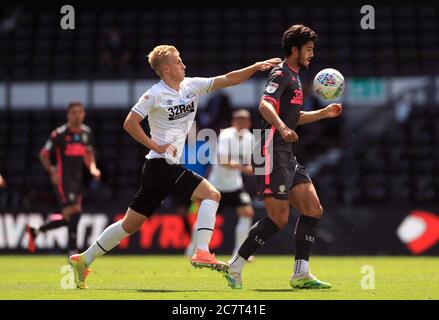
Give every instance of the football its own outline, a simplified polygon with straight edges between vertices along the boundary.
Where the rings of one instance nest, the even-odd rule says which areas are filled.
[[[314,91],[322,98],[326,100],[330,100],[338,98],[342,94],[344,87],[344,78],[342,74],[338,70],[330,68],[326,68],[317,73],[314,79]]]

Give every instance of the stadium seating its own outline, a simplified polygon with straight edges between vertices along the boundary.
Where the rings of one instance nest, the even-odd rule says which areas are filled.
[[[439,184],[436,178],[439,173],[439,152],[436,146],[439,144],[439,114],[436,109],[424,106],[418,106],[413,108],[408,120],[402,123],[396,122],[380,135],[376,137],[367,136],[361,140],[353,140],[348,143],[349,147],[344,149],[343,156],[337,164],[325,165],[315,180],[318,189],[322,197],[328,201],[335,200],[344,204],[375,203],[398,203],[427,204],[436,202],[439,191]],[[367,151],[360,145],[368,145]]]
[[[59,11],[35,7],[33,11],[23,10],[14,29],[0,31],[0,78],[16,80],[43,79],[116,78],[149,78],[153,75],[151,68],[146,68],[145,55],[153,46],[163,43],[174,44],[180,49],[190,75],[209,75],[221,73],[262,58],[281,55],[280,46],[281,35],[287,26],[297,23],[305,23],[313,27],[319,35],[315,60],[311,68],[315,71],[327,66],[337,64],[339,70],[346,75],[395,75],[430,74],[433,67],[439,67],[438,30],[439,13],[436,5],[426,4],[402,4],[395,8],[385,4],[375,5],[376,21],[376,30],[364,30],[360,28],[361,13],[358,6],[338,7],[321,5],[305,7],[293,6],[286,10],[273,8],[267,13],[264,7],[255,5],[245,10],[229,8],[225,10],[218,8],[168,8],[164,10],[148,6],[145,10],[121,9],[117,14],[109,8],[76,10],[76,31],[62,30],[59,25]],[[105,65],[101,60],[104,40],[108,31],[117,29],[123,37],[123,48],[132,56],[127,63],[114,66]]]

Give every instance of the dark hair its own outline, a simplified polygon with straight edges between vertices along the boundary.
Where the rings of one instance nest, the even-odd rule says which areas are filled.
[[[284,32],[282,40],[282,48],[286,57],[289,57],[291,54],[291,48],[296,47],[300,50],[302,46],[306,44],[307,42],[311,41],[315,42],[317,39],[317,34],[311,29],[301,24],[297,25],[293,25]]]
[[[69,103],[67,107],[67,110],[65,111],[69,112],[70,110],[71,109],[76,106],[81,106],[83,109],[84,107],[82,103],[83,102],[78,101],[73,101]]]

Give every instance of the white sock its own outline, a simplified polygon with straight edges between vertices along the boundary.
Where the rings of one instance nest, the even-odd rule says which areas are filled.
[[[95,242],[83,253],[85,256],[86,264],[90,265],[96,258],[101,256],[108,252],[116,246],[124,238],[129,235],[122,227],[122,221],[118,221],[107,227]]]
[[[230,270],[234,272],[241,273],[244,266],[246,262],[247,261],[236,252],[228,262],[228,263],[230,266]]]
[[[307,260],[299,259],[300,260],[295,260],[294,269],[294,275],[297,275],[307,273],[309,272],[309,263]]]
[[[238,251],[240,247],[247,237],[252,223],[252,218],[250,217],[240,216],[237,224],[235,228],[235,243],[234,254]]]
[[[201,203],[198,213],[197,220],[197,229],[196,244],[198,249],[205,251],[209,251],[209,245],[213,232],[215,224],[216,218],[216,214],[219,204],[218,202],[208,199],[204,199]]]

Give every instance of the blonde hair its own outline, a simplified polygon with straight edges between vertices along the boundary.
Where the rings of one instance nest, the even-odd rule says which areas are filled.
[[[169,55],[174,53],[178,55],[180,54],[178,50],[173,46],[167,45],[159,45],[154,48],[147,56],[148,57],[148,61],[154,71],[160,76],[161,76],[161,65],[168,59]]]

